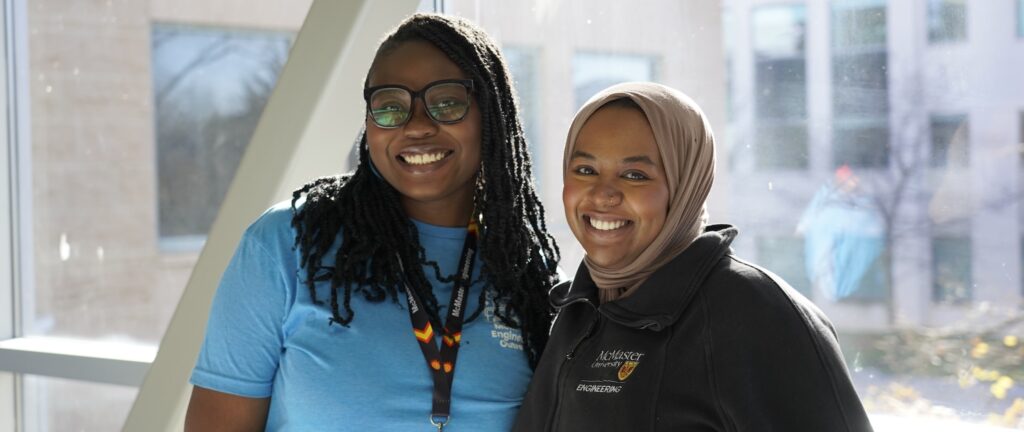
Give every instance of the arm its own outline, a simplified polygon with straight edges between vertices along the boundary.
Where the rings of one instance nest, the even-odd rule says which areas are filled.
[[[293,289],[286,276],[290,264],[281,264],[282,250],[290,251],[289,246],[279,246],[284,240],[278,240],[275,236],[280,226],[286,226],[288,214],[271,213],[263,217],[247,230],[223,275],[212,302],[203,345],[190,380],[194,386],[186,417],[186,430],[225,430],[230,431],[261,430],[265,428],[275,379],[284,341],[282,326],[291,302]]]
[[[722,414],[736,431],[769,431],[810,432],[815,431],[860,432],[870,431],[871,427],[851,381],[830,322],[818,309],[775,276],[753,266],[743,268],[742,264],[736,273],[741,278],[732,278],[719,292],[710,294],[704,306],[709,316],[711,340],[711,365]]]
[[[184,431],[189,432],[220,431],[230,432],[255,431],[264,431],[270,400],[269,398],[251,398],[234,395],[194,386],[186,415]]]

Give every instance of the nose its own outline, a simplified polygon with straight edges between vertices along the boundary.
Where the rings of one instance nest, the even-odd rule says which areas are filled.
[[[412,101],[412,110],[410,113],[410,118],[404,126],[404,133],[408,138],[419,139],[431,137],[437,133],[438,129],[437,123],[432,120],[426,111],[425,104],[421,98],[417,98]]]
[[[622,201],[622,192],[614,185],[607,182],[600,182],[591,189],[590,194],[591,201],[600,208],[608,208],[618,206]]]

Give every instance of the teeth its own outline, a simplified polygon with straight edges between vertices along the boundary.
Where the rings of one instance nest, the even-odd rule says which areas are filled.
[[[592,218],[588,218],[591,226],[599,230],[606,231],[614,230],[623,227],[627,222],[626,220],[608,221],[600,220]]]
[[[438,152],[440,153],[425,154],[401,155],[401,158],[407,163],[413,165],[423,165],[433,163],[438,161],[442,159],[446,156],[446,152]]]

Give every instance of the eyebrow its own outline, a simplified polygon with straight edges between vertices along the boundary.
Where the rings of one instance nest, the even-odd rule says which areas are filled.
[[[649,156],[645,155],[628,156],[621,161],[624,163],[641,163],[650,165],[655,166],[657,165]],[[597,158],[593,155],[579,150],[575,150],[572,155],[570,159],[575,159],[579,158],[591,160],[596,160]]]

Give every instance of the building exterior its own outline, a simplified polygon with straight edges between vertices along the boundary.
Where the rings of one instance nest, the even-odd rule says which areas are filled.
[[[1022,297],[1020,209],[1020,133],[1024,104],[1024,81],[1016,78],[1024,67],[1024,41],[1017,30],[1021,6],[1007,1],[926,0],[899,2],[879,0],[724,0],[722,4],[720,37],[700,33],[701,20],[685,2],[646,2],[643,7],[610,2],[606,7],[580,7],[576,4],[489,5],[452,1],[448,11],[478,20],[502,42],[520,91],[527,133],[533,143],[540,188],[564,254],[563,266],[571,272],[582,256],[559,215],[561,147],[573,112],[592,93],[612,83],[627,80],[655,80],[689,92],[708,111],[720,140],[718,178],[712,196],[712,220],[736,224],[742,233],[736,247],[739,254],[774,270],[823,308],[844,333],[882,332],[893,328],[942,326],[967,318],[983,304],[1017,308]],[[725,54],[699,49],[722,42]],[[644,26],[631,26],[620,21],[625,15]],[[720,81],[714,60],[725,64]],[[727,87],[728,98],[719,97],[720,85]]]
[[[1008,2],[954,1],[792,1],[725,1],[728,26],[732,110],[729,122],[731,189],[730,215],[749,235],[738,251],[780,272],[817,302],[844,332],[877,331],[897,327],[941,327],[964,319],[984,304],[1018,309],[1022,297],[1020,177],[1024,80],[1017,78],[1024,69],[1024,40],[1013,31],[1019,6]],[[837,243],[831,252],[834,269],[807,272],[821,246],[814,236],[832,237]],[[829,188],[855,188],[824,211],[814,199]],[[852,291],[842,293],[843,271],[864,270]],[[843,252],[842,243],[857,245],[860,252],[876,249],[877,261]]]

